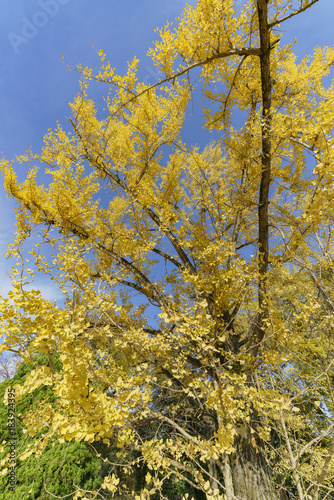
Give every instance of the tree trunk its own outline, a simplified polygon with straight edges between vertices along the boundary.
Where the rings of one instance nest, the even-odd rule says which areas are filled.
[[[233,481],[230,463],[230,459],[229,455],[225,454],[224,453],[223,462],[223,473],[225,489],[226,500],[233,500],[235,499],[234,494]]]
[[[218,489],[217,476],[217,470],[215,461],[212,459],[210,459],[208,466],[209,467],[210,479],[210,487],[215,490],[216,489]]]
[[[230,457],[233,481],[234,495],[235,500],[280,500],[276,491],[272,474],[265,457],[264,452],[259,442],[251,434],[246,427],[239,427],[237,436],[235,442],[235,451]]]

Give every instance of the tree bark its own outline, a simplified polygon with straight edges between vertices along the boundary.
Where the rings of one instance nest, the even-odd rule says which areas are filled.
[[[235,442],[235,451],[230,458],[232,471],[234,494],[234,498],[238,500],[280,500],[276,491],[272,474],[265,457],[264,451],[261,447],[261,443],[252,436],[248,428],[244,426],[239,426]]]
[[[229,455],[225,454],[224,453],[223,462],[223,473],[225,489],[226,500],[235,500],[233,484],[233,480],[231,468]]]
[[[210,459],[208,466],[209,466],[210,480],[210,487],[213,489],[218,489],[217,476],[217,470],[215,461],[212,459]]]

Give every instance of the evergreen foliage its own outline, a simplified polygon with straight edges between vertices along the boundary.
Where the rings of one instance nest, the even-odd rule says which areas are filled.
[[[16,404],[16,451],[17,455],[16,472],[17,485],[14,492],[10,489],[9,478],[8,474],[0,476],[0,500],[29,500],[51,500],[52,495],[61,496],[72,499],[77,488],[92,490],[98,489],[102,481],[100,473],[101,465],[100,460],[92,450],[88,449],[84,442],[79,443],[74,441],[65,443],[59,443],[56,437],[46,447],[39,457],[32,454],[22,462],[19,456],[25,452],[29,443],[43,439],[43,435],[47,432],[47,428],[42,428],[35,436],[31,437],[25,432],[26,428],[23,422],[25,415],[30,412],[34,412],[37,418],[39,405],[42,401],[52,403],[56,400],[52,387],[42,385],[31,393],[26,394]],[[34,362],[21,363],[18,367],[17,372],[13,378],[0,383],[0,401],[3,401],[6,388],[17,384],[22,385],[25,381],[27,376],[36,364],[41,365],[48,365],[48,358],[44,353],[35,357]],[[8,441],[7,416],[8,409],[4,404],[0,404],[0,435],[3,440]],[[61,368],[61,363],[57,354],[53,358],[53,366],[58,372]],[[0,459],[4,458],[8,451],[8,445],[4,444]]]

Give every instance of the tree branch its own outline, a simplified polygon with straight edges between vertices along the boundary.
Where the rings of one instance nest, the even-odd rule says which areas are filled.
[[[165,253],[156,247],[152,249],[152,251],[160,255],[166,260],[172,262],[175,266],[179,268],[183,268],[182,264],[180,264],[177,260]]]
[[[291,18],[301,13],[302,13],[311,7],[320,0],[313,0],[308,4],[306,5],[302,8],[297,10],[283,18],[280,19],[272,22],[268,24],[268,26],[270,29],[275,26],[282,23]]]

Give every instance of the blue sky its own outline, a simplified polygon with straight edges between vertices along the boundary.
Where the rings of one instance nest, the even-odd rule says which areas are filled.
[[[139,76],[143,80],[156,81],[154,67],[146,57],[146,52],[156,35],[154,28],[163,26],[167,19],[172,20],[182,12],[186,0],[96,0],[93,4],[92,0],[2,0],[0,26],[0,53],[1,57],[0,94],[1,117],[0,124],[0,150],[7,159],[24,153],[30,146],[34,152],[39,152],[47,128],[54,128],[58,119],[64,124],[70,114],[68,104],[78,92],[78,74],[69,71],[62,61],[62,55],[68,64],[75,66],[80,63],[97,69],[99,61],[96,50],[103,49],[112,65],[120,73],[125,72],[127,62],[136,55],[142,62]],[[311,10],[285,23],[282,27],[285,31],[285,42],[291,41],[297,36],[298,44],[294,47],[298,55],[312,52],[315,45],[333,45],[334,0],[320,0]],[[14,203],[6,195],[0,182],[0,270],[1,274],[0,293],[6,293],[10,287],[6,272],[11,264],[2,257],[15,230],[14,223]],[[197,110],[197,121],[193,130],[194,143],[201,143],[205,138],[200,123],[200,114]],[[46,298],[53,298],[55,291],[47,284],[39,283]],[[194,0],[187,3],[195,4]]]

